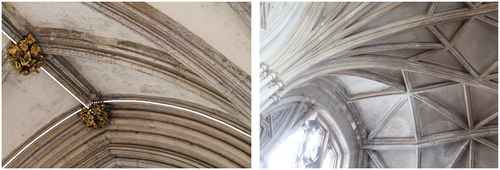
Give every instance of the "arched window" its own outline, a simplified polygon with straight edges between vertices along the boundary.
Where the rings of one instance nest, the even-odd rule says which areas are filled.
[[[319,126],[316,120],[308,120],[296,131],[291,135],[282,143],[278,144],[278,149],[271,153],[269,160],[269,168],[332,168],[334,164],[336,157],[333,149],[327,140],[328,138],[323,127]]]
[[[324,158],[322,163],[321,168],[333,168],[337,161],[336,162],[337,157],[333,149],[331,144],[328,144]]]

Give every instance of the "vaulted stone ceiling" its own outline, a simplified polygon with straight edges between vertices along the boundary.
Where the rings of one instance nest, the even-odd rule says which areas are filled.
[[[40,3],[2,2],[2,30],[17,42],[29,33],[33,34],[44,53],[48,55],[44,68],[79,99],[86,104],[98,99],[110,102],[113,106],[111,124],[103,129],[93,131],[84,126],[76,112],[83,106],[43,71],[25,76],[17,74],[6,59],[10,40],[3,34],[2,81],[2,136],[3,167],[250,167],[250,65],[250,46],[249,3]]]
[[[267,3],[261,3],[261,84],[260,88],[261,128],[261,167],[270,164],[269,155],[300,125],[315,112],[322,116],[316,117],[321,127],[330,132],[326,135],[332,145],[336,145],[337,162],[331,167],[498,167],[498,20],[498,4],[486,2],[463,3],[455,2],[368,3],[363,2],[293,3]],[[323,157],[320,162],[311,166],[321,165]],[[326,147],[318,146],[320,151]]]

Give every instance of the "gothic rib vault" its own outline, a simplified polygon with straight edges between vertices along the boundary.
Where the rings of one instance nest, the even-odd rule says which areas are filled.
[[[483,167],[498,168],[498,20],[498,4],[494,2],[468,2],[372,3],[368,2],[288,3],[271,3],[265,2],[260,5],[261,17],[260,114],[261,168],[274,165],[273,155],[280,151],[279,147],[299,132],[313,136],[321,134],[319,140],[314,140],[310,148],[311,138],[301,138],[294,155],[288,159],[296,160],[286,166],[301,167],[416,167]]]
[[[2,85],[3,90],[2,125],[2,167],[250,167],[250,66],[250,46],[249,3],[52,3],[30,3],[2,2],[2,30],[17,42],[29,33],[33,34],[44,53],[48,55],[43,67],[82,102],[87,104],[94,100],[101,99],[112,104],[111,123],[101,130],[89,130],[75,112],[84,107],[44,72],[25,76],[17,74],[6,60],[9,40],[4,34],[2,40]]]

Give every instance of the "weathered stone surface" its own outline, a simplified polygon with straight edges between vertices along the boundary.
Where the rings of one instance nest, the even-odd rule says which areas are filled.
[[[36,74],[29,77],[15,77],[5,59],[6,49],[2,58],[3,105],[3,135],[10,135],[3,137],[3,167],[141,167],[145,168],[186,167],[210,168],[219,167],[250,167],[250,121],[250,29],[226,3],[178,3],[166,6],[162,3],[53,3],[25,3],[5,2],[2,6],[2,29],[16,41],[29,32],[33,33],[45,54],[49,54],[44,69],[73,94],[77,101],[45,73]],[[96,99],[113,100],[135,100],[143,102],[117,103],[111,113],[111,125],[100,130],[92,131],[85,127],[78,116],[70,114]],[[184,12],[206,6],[217,7],[216,12],[210,9],[181,16],[168,12],[174,9]],[[9,41],[5,37],[2,46],[4,50]],[[105,7],[112,7],[113,12],[105,11]]]
[[[498,11],[498,3],[449,2],[396,3],[360,3],[356,2],[322,3],[286,3],[264,2],[261,6],[261,23],[266,24],[261,29],[260,103],[261,113],[261,147],[261,160],[266,166],[272,164],[268,156],[273,149],[268,146],[279,146],[282,141],[280,134],[290,134],[296,131],[286,126],[271,126],[275,124],[301,124],[301,119],[293,119],[297,113],[285,109],[304,101],[306,95],[310,103],[318,102],[327,103],[330,109],[317,115],[335,115],[335,106],[343,109],[335,124],[326,128],[329,133],[342,134],[346,138],[352,138],[353,142],[339,148],[354,148],[340,154],[333,161],[350,158],[342,154],[359,154],[351,160],[349,167],[385,168],[422,167],[442,168],[449,167],[497,167],[498,133],[498,83],[495,79],[498,65],[497,52],[498,21],[494,18]],[[269,114],[288,114],[290,118],[281,119],[276,122],[270,121]],[[317,163],[327,158],[320,157],[314,164],[304,163],[310,167],[320,167]],[[320,153],[326,151],[322,144],[315,144]],[[329,167],[348,167],[341,164],[336,164]],[[330,139],[332,143],[340,142]],[[303,138],[305,142],[311,139]]]

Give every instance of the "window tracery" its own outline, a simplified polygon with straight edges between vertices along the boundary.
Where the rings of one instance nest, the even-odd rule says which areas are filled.
[[[326,149],[325,154],[323,161],[321,165],[321,168],[333,168],[335,164],[336,166],[337,160],[337,156],[333,149],[332,145],[330,143],[328,144]]]
[[[284,143],[280,144],[279,149],[272,154],[269,161],[270,168],[290,168],[333,168],[337,157],[329,141],[327,141],[327,134],[323,127],[319,125],[316,120],[306,120],[304,124],[287,139]]]

